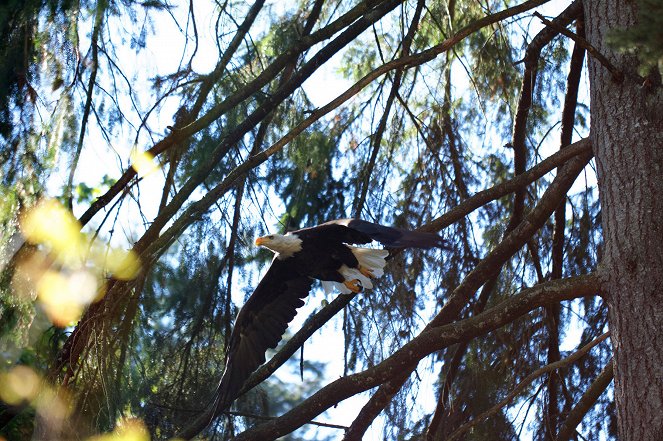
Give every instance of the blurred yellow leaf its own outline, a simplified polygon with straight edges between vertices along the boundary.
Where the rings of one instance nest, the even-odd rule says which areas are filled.
[[[150,435],[145,425],[140,419],[134,418],[127,418],[119,421],[113,432],[109,434],[99,435],[88,438],[88,441],[150,441]]]
[[[135,252],[131,250],[127,251],[120,249],[111,249],[107,256],[104,267],[116,278],[123,280],[129,280],[136,277],[141,267],[140,261]]]
[[[81,226],[71,213],[58,202],[50,198],[41,202],[27,212],[20,220],[21,230],[26,239],[31,243],[47,245],[51,248],[60,262],[68,264],[80,263],[84,258],[86,250],[84,235],[80,232]]]
[[[0,399],[5,402],[11,405],[18,405],[25,402],[30,402],[36,397],[40,390],[41,380],[39,376],[29,367],[19,365],[13,368],[8,372],[0,374]]]
[[[153,155],[148,152],[143,152],[133,151],[130,156],[132,166],[137,173],[141,177],[145,177],[151,173],[155,170],[159,168],[158,164],[155,160]]]
[[[47,270],[42,275],[37,282],[36,286],[38,298],[50,320],[58,326],[67,326],[79,320],[85,307],[93,301],[97,294],[97,280],[94,275],[86,271],[78,271],[68,274],[59,271]]]

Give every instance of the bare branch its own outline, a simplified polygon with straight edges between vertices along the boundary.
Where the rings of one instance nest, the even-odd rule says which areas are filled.
[[[612,381],[614,375],[613,370],[613,359],[611,358],[606,365],[603,370],[586,391],[568,416],[557,435],[556,441],[567,441],[576,433],[576,428],[586,414],[596,402],[601,394],[604,392]]]
[[[485,334],[516,319],[538,307],[554,302],[595,294],[599,287],[598,278],[593,274],[544,283],[525,290],[485,312],[474,317],[454,323],[437,327],[428,327],[420,334],[382,362],[364,371],[341,378],[324,387],[281,417],[240,434],[234,439],[238,441],[257,440],[272,440],[291,432],[342,400],[400,376],[406,371],[411,372],[424,357],[453,344]]]
[[[509,404],[510,402],[535,380],[543,375],[557,370],[566,368],[574,363],[587,354],[590,350],[609,336],[609,332],[606,332],[577,351],[561,360],[551,363],[536,370],[528,375],[501,401],[469,422],[461,426],[449,435],[448,440],[451,441],[456,439],[476,425],[489,418]]]
[[[583,38],[555,22],[547,19],[537,12],[532,13],[537,17],[547,26],[566,36],[572,40],[578,45],[583,48],[595,58],[611,73],[613,81],[617,83],[623,82],[624,78],[623,72],[619,70],[600,52],[587,41]]]
[[[542,226],[562,200],[581,171],[592,157],[592,153],[585,153],[571,159],[559,170],[558,174],[529,215],[469,273],[460,285],[456,288],[438,314],[431,322],[428,327],[449,323],[456,318],[461,309],[465,306],[474,292],[497,272],[503,263],[519,250],[536,231]]]

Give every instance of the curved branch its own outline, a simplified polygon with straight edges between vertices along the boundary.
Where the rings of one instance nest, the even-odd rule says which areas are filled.
[[[609,332],[606,332],[564,359],[551,363],[536,370],[528,375],[501,401],[469,422],[461,426],[449,435],[447,439],[451,441],[456,439],[476,425],[487,419],[509,404],[521,391],[531,384],[534,380],[543,375],[557,370],[566,368],[577,361],[588,353],[595,346],[609,337]]]
[[[570,413],[561,428],[557,436],[556,441],[567,441],[575,434],[576,428],[584,416],[591,408],[595,404],[599,397],[606,389],[612,381],[614,375],[613,370],[613,359],[611,358],[603,370],[585,392],[579,401]]]
[[[260,75],[229,97],[209,110],[205,115],[185,126],[174,130],[146,151],[155,157],[177,143],[186,139],[206,128],[228,111],[251,96],[275,78],[278,74],[292,59],[297,57],[316,44],[328,39],[344,28],[357,23],[358,18],[370,14],[371,10],[386,1],[368,0],[361,3],[333,22],[309,36],[305,36],[298,40],[294,46],[275,59]],[[137,172],[130,166],[109,190],[92,203],[86,212],[78,219],[83,226],[100,210],[122,191]],[[261,6],[261,2],[257,2],[249,12],[244,22],[240,27],[226,54],[235,51],[254,19]],[[198,96],[207,95],[217,75],[221,75],[230,58],[227,54],[217,66],[207,82],[202,85]],[[199,110],[204,102],[199,97],[193,108]],[[387,0],[389,4],[394,0]]]
[[[592,149],[591,144],[588,138],[584,138],[555,153],[534,166],[526,172],[500,184],[479,192],[461,203],[440,217],[431,221],[420,229],[421,231],[432,232],[438,232],[451,225],[475,210],[488,203],[515,191],[520,187],[524,187],[548,173],[555,168],[560,166],[572,158],[579,155],[589,153]]]
[[[537,308],[547,304],[595,294],[599,288],[599,278],[593,273],[587,275],[544,283],[525,290],[483,313],[471,318],[450,324],[433,328],[429,327],[382,362],[361,372],[339,379],[324,387],[287,413],[274,420],[251,429],[237,436],[236,441],[259,440],[272,440],[291,432],[326,410],[343,400],[400,376],[406,371],[412,371],[423,358],[432,353],[464,340],[484,335],[520,317]]]

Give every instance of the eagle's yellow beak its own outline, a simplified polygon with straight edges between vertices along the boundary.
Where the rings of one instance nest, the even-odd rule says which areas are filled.
[[[266,240],[265,237],[258,237],[255,241],[255,245],[258,246],[262,246]]]

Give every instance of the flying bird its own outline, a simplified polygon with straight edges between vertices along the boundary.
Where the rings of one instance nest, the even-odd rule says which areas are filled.
[[[214,415],[218,415],[235,400],[244,383],[253,371],[265,362],[265,353],[268,348],[275,348],[310,290],[314,279],[322,280],[325,289],[338,288],[342,293],[360,292],[365,288],[373,288],[371,279],[382,276],[389,250],[352,246],[359,244],[368,244],[374,240],[389,248],[429,248],[434,247],[447,248],[446,241],[436,234],[410,231],[380,225],[356,219],[342,219],[332,221],[313,227],[290,232],[284,235],[272,234],[256,239],[255,244],[269,249],[275,253],[271,266],[238,314],[227,348],[226,366],[216,393]]]

